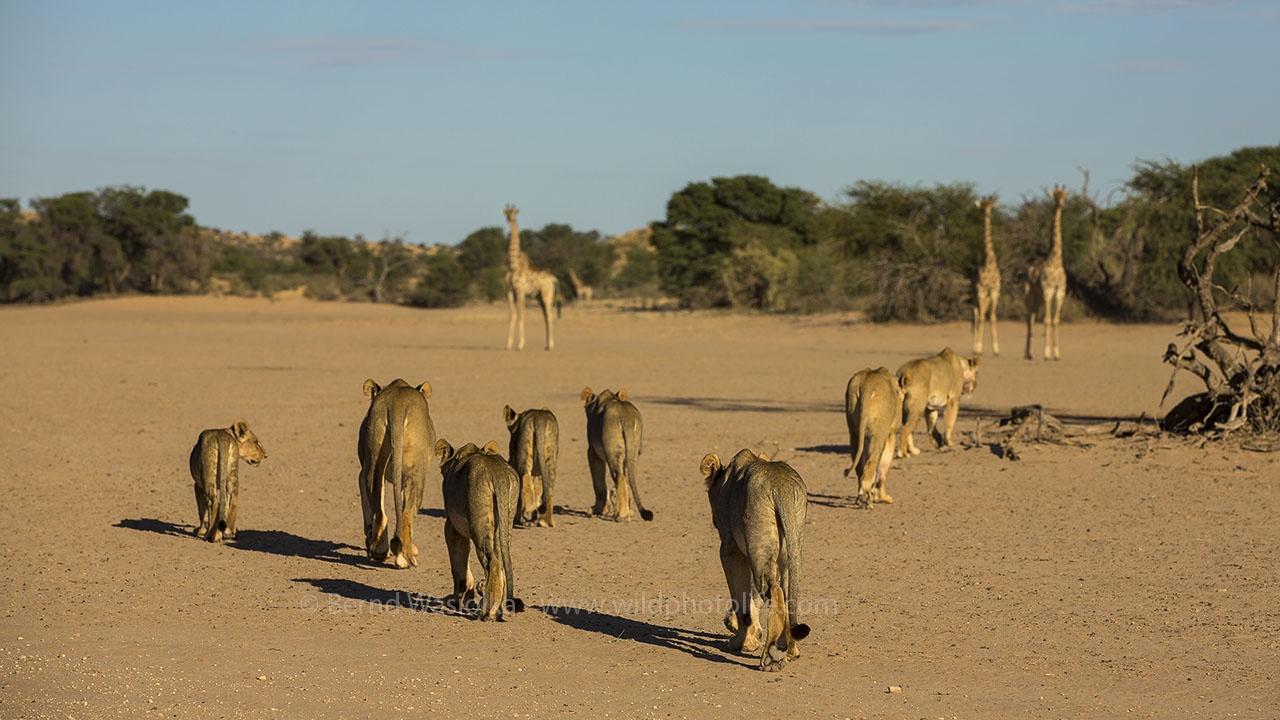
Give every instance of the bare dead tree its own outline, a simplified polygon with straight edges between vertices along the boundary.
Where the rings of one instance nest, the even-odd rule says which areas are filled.
[[[1263,166],[1259,175],[1235,207],[1227,211],[1201,204],[1197,171],[1193,167],[1192,188],[1197,236],[1187,249],[1178,265],[1178,276],[1191,292],[1198,315],[1188,322],[1179,336],[1185,338],[1181,346],[1171,342],[1163,359],[1174,368],[1160,404],[1166,400],[1179,372],[1189,372],[1201,380],[1207,390],[1184,399],[1165,416],[1164,428],[1222,437],[1238,429],[1259,433],[1280,431],[1280,261],[1274,271],[1275,297],[1272,304],[1269,327],[1258,318],[1258,308],[1252,295],[1223,287],[1213,279],[1216,261],[1248,236],[1280,246],[1280,196],[1267,194],[1269,169]],[[1222,314],[1229,311],[1246,312],[1249,325],[1248,335],[1236,331]]]
[[[412,257],[403,249],[403,234],[393,238],[387,234],[378,245],[378,256],[377,276],[373,283],[373,297],[375,302],[381,303],[386,301],[386,289],[389,278],[394,273],[406,267],[412,262]]]

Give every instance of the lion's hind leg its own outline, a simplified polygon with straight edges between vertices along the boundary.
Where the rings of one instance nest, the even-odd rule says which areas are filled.
[[[727,650],[754,653],[759,647],[759,629],[753,621],[752,604],[751,569],[747,559],[731,540],[722,541],[720,548],[720,556],[730,595],[730,607],[725,619],[725,625],[734,634],[727,644]]]

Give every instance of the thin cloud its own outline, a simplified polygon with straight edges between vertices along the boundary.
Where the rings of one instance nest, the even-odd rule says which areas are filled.
[[[746,19],[740,18],[709,19],[689,20],[679,23],[679,28],[691,30],[843,33],[879,36],[910,36],[967,32],[977,29],[973,22],[962,20],[936,19],[800,19],[778,18]]]
[[[1027,4],[1030,0],[845,0],[849,4],[868,6],[888,6],[898,8],[910,8],[939,9],[1020,5]]]
[[[508,54],[492,51],[461,47],[415,37],[351,37],[332,35],[290,36],[267,38],[255,43],[257,49],[278,55],[309,66],[328,67],[356,67],[381,65],[435,63],[454,61],[484,61],[508,59]]]
[[[1111,74],[1128,74],[1132,75],[1151,74],[1162,74],[1180,71],[1186,67],[1186,63],[1180,60],[1168,58],[1138,58],[1120,60],[1098,66],[1101,71]]]
[[[1060,12],[1070,14],[1093,15],[1148,15],[1200,9],[1224,9],[1237,5],[1236,0],[1087,0],[1083,2],[1059,2],[1055,8]]]

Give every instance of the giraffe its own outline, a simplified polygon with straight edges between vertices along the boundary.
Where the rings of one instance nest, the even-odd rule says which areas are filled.
[[[587,285],[581,281],[575,270],[571,268],[569,271],[570,282],[573,284],[575,292],[575,299],[585,303],[590,302],[593,298],[593,290],[592,286]]]
[[[976,303],[973,313],[973,329],[974,333],[973,350],[976,355],[981,355],[983,351],[984,324],[989,320],[991,332],[992,353],[998,356],[1000,352],[999,347],[997,324],[997,307],[999,302],[1001,287],[1001,277],[1000,268],[996,258],[992,237],[991,214],[997,198],[992,195],[981,198],[975,204],[982,210],[985,256],[984,262],[979,270],[974,284]]]
[[[543,313],[546,335],[546,351],[554,348],[552,309],[557,289],[557,279],[552,273],[532,267],[528,258],[520,249],[519,229],[517,221],[518,208],[508,203],[503,211],[510,228],[508,259],[508,270],[505,279],[509,309],[509,319],[507,349],[512,349],[517,319],[519,323],[519,341],[516,349],[523,350],[525,345],[524,316],[527,295],[536,295]]]
[[[1031,348],[1035,315],[1042,311],[1045,336],[1044,360],[1060,360],[1060,339],[1059,330],[1062,308],[1066,296],[1067,280],[1062,258],[1062,213],[1067,193],[1064,186],[1055,185],[1051,193],[1055,205],[1052,230],[1052,245],[1049,257],[1033,264],[1028,269],[1024,288],[1027,313],[1027,331],[1024,355],[1027,360],[1033,359]]]

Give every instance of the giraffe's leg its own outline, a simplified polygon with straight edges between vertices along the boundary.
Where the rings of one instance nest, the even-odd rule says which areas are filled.
[[[983,351],[983,320],[986,310],[984,296],[981,291],[979,291],[976,305],[973,310],[972,323],[973,337],[973,352],[977,355],[981,355]]]
[[[1061,355],[1060,342],[1060,324],[1062,311],[1065,300],[1066,288],[1063,286],[1056,289],[1055,294],[1054,319],[1054,335],[1053,360],[1060,360]]]
[[[1043,359],[1047,360],[1051,359],[1052,326],[1052,307],[1053,291],[1046,287],[1043,291],[1042,305],[1043,317],[1043,324],[1045,336],[1045,343],[1043,355]]]
[[[509,311],[508,335],[507,338],[506,347],[509,351],[513,346],[516,318],[516,308],[515,291],[510,286],[507,290],[507,296]]]
[[[1034,288],[1027,288],[1025,296],[1026,318],[1026,337],[1024,353],[1024,358],[1028,360],[1033,360],[1032,349],[1032,339],[1036,312]]]
[[[542,287],[540,294],[540,299],[544,320],[546,339],[546,344],[545,349],[550,350],[554,348],[553,325],[553,319],[552,312],[554,304],[555,289],[554,285]]]
[[[525,295],[518,291],[516,307],[518,330],[518,339],[517,350],[523,350],[525,346]]]
[[[998,292],[992,294],[989,300],[990,316],[989,320],[991,331],[991,341],[992,351],[997,357],[1000,353],[997,327],[998,327],[997,309],[999,298]]]

